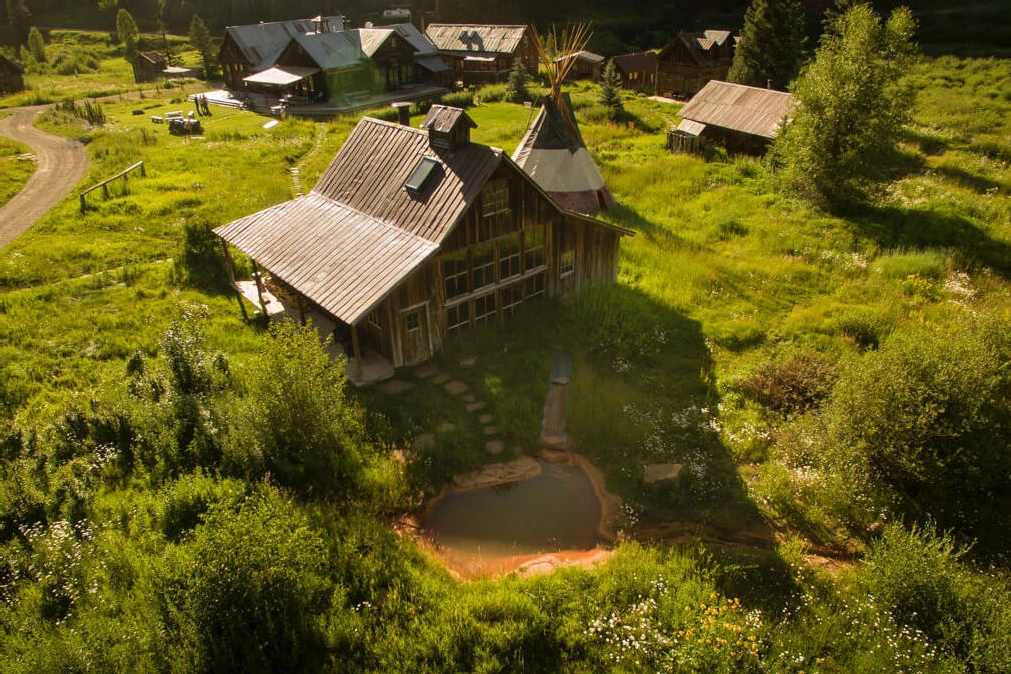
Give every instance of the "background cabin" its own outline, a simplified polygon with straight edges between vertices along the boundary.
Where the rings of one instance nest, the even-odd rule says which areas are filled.
[[[163,55],[156,52],[147,51],[149,52],[140,52],[136,54],[131,62],[136,83],[153,81],[163,76],[163,72],[167,66],[167,62]]]
[[[520,62],[529,74],[537,73],[538,56],[529,25],[453,24],[429,24],[425,33],[447,62],[456,80],[466,85],[505,82],[516,62]]]
[[[583,50],[556,58],[555,62],[561,64],[567,61],[573,62],[567,73],[566,80],[589,79],[595,81],[600,79],[606,58],[603,56],[586,50]]]
[[[710,80],[725,80],[733,61],[734,51],[738,38],[726,30],[707,30],[702,33],[681,32],[660,51],[657,57],[658,66],[656,92],[681,97],[691,96],[700,91]]]
[[[263,266],[293,302],[326,318],[336,335],[350,335],[349,353],[359,363],[371,353],[397,367],[425,362],[452,336],[481,325],[496,325],[520,312],[525,304],[545,296],[566,296],[594,283],[616,279],[619,238],[630,231],[561,208],[500,150],[470,142],[470,129],[476,125],[462,110],[435,105],[420,129],[363,117],[310,194],[217,228],[216,234]]]
[[[0,93],[6,94],[19,92],[25,89],[23,77],[23,67],[18,63],[0,54]]]
[[[714,80],[706,84],[678,113],[683,118],[677,129],[668,133],[668,149],[691,151],[708,142],[720,144],[730,151],[755,155],[763,153],[793,109],[794,99],[789,93]]]
[[[656,55],[651,52],[641,52],[614,56],[612,59],[621,78],[623,88],[627,89],[648,91],[651,93],[655,90],[657,65]]]
[[[225,87],[240,92],[244,87],[244,78],[274,66],[278,58],[295,36],[323,32],[343,31],[343,17],[338,16],[273,22],[227,27],[218,55],[218,61],[221,65]]]

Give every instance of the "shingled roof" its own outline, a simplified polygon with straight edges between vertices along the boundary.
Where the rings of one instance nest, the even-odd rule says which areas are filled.
[[[296,36],[315,33],[316,25],[311,19],[274,22],[226,27],[226,34],[232,38],[250,65],[251,72],[256,72],[273,65],[289,43]]]
[[[451,24],[430,24],[426,30],[426,35],[440,51],[512,54],[516,51],[528,29],[527,25]]]
[[[651,52],[640,52],[614,56],[612,60],[617,68],[623,73],[628,74],[635,72],[655,72],[657,68],[657,59],[655,54]]]
[[[775,137],[782,122],[793,110],[794,100],[789,93],[714,80],[705,85],[678,113],[682,118],[707,125],[716,126],[771,139]]]

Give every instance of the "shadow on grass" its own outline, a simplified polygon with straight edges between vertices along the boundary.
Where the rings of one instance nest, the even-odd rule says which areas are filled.
[[[924,248],[952,248],[964,256],[965,262],[982,264],[1007,277],[1011,271],[1011,246],[1006,242],[993,239],[967,218],[949,212],[891,206],[872,206],[868,205],[853,213],[848,220],[858,229],[860,234],[876,241],[881,247]]]
[[[999,190],[1007,186],[1000,183],[963,170],[952,166],[940,166],[933,169],[936,173],[960,186],[974,191],[980,194]]]

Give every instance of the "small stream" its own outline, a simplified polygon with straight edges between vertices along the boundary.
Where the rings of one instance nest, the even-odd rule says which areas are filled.
[[[601,518],[601,506],[590,479],[583,469],[575,465],[541,462],[542,472],[535,477],[508,484],[462,492],[449,492],[429,510],[422,523],[422,533],[443,548],[448,548],[456,555],[483,557],[505,557],[571,550],[590,550],[601,540],[598,531]]]

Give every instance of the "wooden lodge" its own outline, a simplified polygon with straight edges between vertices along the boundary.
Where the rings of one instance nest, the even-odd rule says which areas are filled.
[[[538,56],[529,25],[449,24],[430,24],[426,30],[426,35],[446,60],[455,79],[467,86],[504,82],[518,61],[529,74],[537,73]]]
[[[763,153],[793,109],[794,99],[789,93],[714,80],[706,84],[678,113],[683,118],[677,129],[669,132],[667,144],[669,149],[676,151],[694,151],[707,141],[724,145],[729,151],[750,154],[759,154]]]
[[[689,97],[698,92],[711,80],[725,80],[733,60],[735,46],[738,38],[725,30],[707,30],[702,33],[681,32],[658,53],[657,58],[657,70],[656,93],[678,97]]]
[[[501,150],[469,141],[474,122],[460,109],[435,105],[419,129],[365,117],[358,124],[310,194],[218,227],[215,233],[264,268],[292,303],[333,320],[337,337],[346,342],[351,364],[377,355],[397,367],[425,362],[452,336],[480,325],[494,325],[513,317],[527,303],[544,296],[566,296],[594,283],[614,281],[617,271],[619,238],[630,231],[561,208]],[[348,372],[355,379],[354,364]]]
[[[146,52],[138,52],[131,62],[135,80],[135,83],[150,82],[160,78],[167,66],[167,62],[164,56],[156,52],[148,51]]]
[[[611,58],[621,78],[622,87],[626,89],[647,91],[651,93],[656,89],[657,56],[651,52],[640,52],[615,56]]]
[[[256,92],[305,104],[333,100],[344,102],[421,83],[444,84],[448,79],[448,68],[433,44],[411,24],[344,30],[342,17],[229,27],[219,53],[226,86],[234,92]]]
[[[18,63],[0,54],[0,94],[6,94],[19,92],[25,89],[23,77],[23,67]]]

